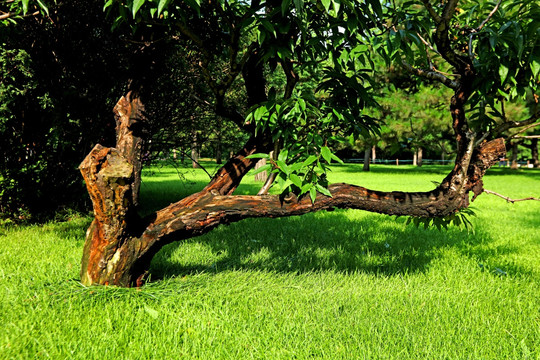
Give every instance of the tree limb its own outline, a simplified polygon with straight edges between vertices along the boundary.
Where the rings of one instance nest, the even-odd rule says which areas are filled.
[[[430,0],[423,0],[424,5],[426,9],[432,18],[436,23],[440,23],[441,22],[441,18],[434,9],[429,1]]]
[[[496,127],[493,132],[494,136],[498,136],[505,131],[510,129],[513,128],[521,127],[533,124],[534,123],[540,118],[540,111],[537,111],[537,112],[527,119],[522,121],[511,121],[505,122]]]
[[[437,81],[452,89],[456,90],[460,86],[459,82],[452,80],[444,75],[442,73],[430,70],[426,70],[414,67],[402,60],[402,64],[407,71],[418,76],[428,79]]]

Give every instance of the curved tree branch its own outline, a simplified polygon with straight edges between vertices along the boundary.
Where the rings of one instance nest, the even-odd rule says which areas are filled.
[[[512,128],[517,128],[532,125],[534,125],[530,127],[534,127],[540,124],[534,124],[539,118],[540,120],[540,111],[538,111],[535,113],[527,119],[522,121],[508,121],[501,124],[495,128],[492,132],[495,136],[499,136],[504,132]]]

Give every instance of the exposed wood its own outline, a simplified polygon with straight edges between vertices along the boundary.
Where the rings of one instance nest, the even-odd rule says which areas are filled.
[[[144,113],[144,107],[139,97],[134,97],[130,91],[126,96],[121,98],[115,106],[113,111],[115,115],[117,139],[116,147],[121,155],[134,167],[133,172],[134,179],[132,189],[132,202],[136,207],[138,204],[138,198],[141,180],[140,176],[142,165],[141,160],[143,144],[142,133],[146,120]]]

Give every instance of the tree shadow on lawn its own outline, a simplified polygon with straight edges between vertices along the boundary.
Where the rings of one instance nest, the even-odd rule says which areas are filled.
[[[478,270],[492,270],[503,266],[505,274],[524,275],[531,272],[517,265],[509,265],[504,262],[503,256],[518,251],[510,245],[492,246],[490,236],[478,228],[475,235],[454,229],[439,232],[435,229],[418,229],[412,225],[403,226],[404,219],[363,212],[364,216],[350,215],[353,210],[343,211],[339,210],[331,213],[325,212],[296,217],[276,219],[250,219],[227,226],[221,226],[207,235],[168,245],[155,256],[150,272],[153,279],[167,278],[173,276],[191,275],[202,272],[211,273],[243,269],[291,273],[303,273],[317,271],[360,272],[386,275],[425,272],[433,261],[441,257],[447,249],[455,249],[458,254],[473,258],[478,262]],[[487,268],[483,259],[489,259]]]
[[[527,168],[511,169],[507,167],[499,167],[495,165],[486,172],[486,176],[500,176],[515,175],[531,177],[540,180],[540,168]]]
[[[339,170],[339,171],[351,173],[378,174],[409,174],[414,173],[437,174],[442,176],[441,180],[445,176],[452,170],[453,166],[445,165],[425,165],[421,167],[418,167],[410,165],[397,166],[393,165],[379,165],[381,164],[370,165],[370,172],[363,172],[362,168],[363,164],[349,164],[342,165],[336,164],[331,166],[331,169]]]

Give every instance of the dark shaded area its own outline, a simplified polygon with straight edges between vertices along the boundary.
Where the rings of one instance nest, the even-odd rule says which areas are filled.
[[[275,219],[250,219],[215,230],[217,234],[186,240],[190,243],[199,243],[221,259],[213,264],[198,264],[184,265],[171,260],[171,256],[183,243],[174,243],[165,247],[156,256],[150,271],[154,280],[174,276],[191,275],[202,272],[212,273],[242,269],[298,273],[306,273],[314,271],[360,272],[391,276],[406,273],[425,272],[433,261],[439,257],[440,250],[447,248],[455,249],[460,253],[477,260],[480,271],[493,271],[497,268],[502,268],[504,272],[514,275],[528,275],[529,271],[517,265],[499,264],[492,260],[498,256],[514,252],[518,249],[508,245],[486,248],[485,244],[491,242],[490,236],[478,229],[474,235],[454,229],[440,232],[435,229],[417,229],[412,224],[402,230],[396,230],[386,217],[372,214],[356,221],[351,221],[342,210],[331,213],[311,214],[298,217]],[[484,264],[486,260],[491,264],[489,268]]]
[[[111,111],[114,103],[122,93],[128,75],[124,61],[130,53],[129,47],[110,31],[111,23],[103,16],[102,4],[97,2],[70,1],[50,8],[51,19],[40,17],[26,19],[8,33],[2,33],[3,50],[12,54],[4,63],[14,77],[2,80],[12,82],[15,87],[25,86],[25,91],[4,93],[1,100],[5,105],[0,113],[0,134],[3,140],[0,144],[0,174],[3,178],[0,199],[0,211],[8,215],[15,212],[23,216],[36,215],[44,216],[64,206],[81,209],[90,205],[77,167],[88,151],[97,143],[109,144],[114,141],[114,119]]]
[[[371,173],[390,174],[401,174],[414,173],[418,172],[418,169],[409,165],[399,166],[371,165],[370,170]],[[430,165],[424,165],[422,168],[422,173],[431,174],[438,174],[444,177],[452,170],[452,166]],[[344,172],[357,173],[361,173],[363,164],[351,164],[341,165],[335,164],[331,168],[339,169]]]

